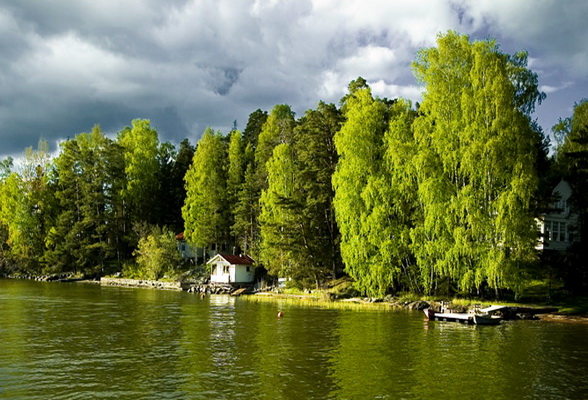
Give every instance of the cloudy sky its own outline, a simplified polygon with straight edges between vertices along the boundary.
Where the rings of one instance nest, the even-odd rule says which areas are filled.
[[[424,1],[366,0],[76,0],[0,0],[0,157],[18,154],[44,137],[54,150],[58,141],[90,130],[94,124],[100,124],[105,132],[114,134],[137,118],[148,118],[159,131],[160,139],[177,143],[187,136],[194,144],[207,125],[227,133],[236,119],[239,128],[244,129],[249,114],[258,108],[269,111],[276,104],[288,103],[299,117],[320,100],[337,103],[351,80],[363,75],[378,97],[403,97],[418,102],[421,90],[416,85],[410,66],[418,48],[434,46],[437,33],[452,29],[469,35],[473,39],[495,38],[507,54],[524,49],[529,52],[530,68],[539,75],[539,84],[549,97],[535,112],[540,124],[547,133],[560,117],[570,116],[574,103],[588,96],[588,2],[584,0],[430,0]]]

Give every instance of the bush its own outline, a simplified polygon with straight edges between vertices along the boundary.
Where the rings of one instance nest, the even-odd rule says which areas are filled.
[[[152,232],[141,238],[139,241],[137,250],[132,254],[136,256],[136,261],[139,269],[138,274],[142,275],[142,279],[158,280],[165,275],[172,276],[178,274],[178,267],[181,263],[181,256],[177,249],[176,239],[174,234],[166,229],[154,228]]]

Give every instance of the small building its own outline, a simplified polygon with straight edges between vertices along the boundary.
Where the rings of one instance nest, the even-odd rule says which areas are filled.
[[[211,283],[253,283],[255,278],[254,269],[255,260],[247,255],[236,255],[218,254],[207,262],[211,269],[211,274],[210,279]]]
[[[184,235],[184,231],[176,235],[177,247],[183,259],[197,259],[203,256],[203,249],[197,247],[193,245],[191,245],[186,241]]]
[[[224,249],[224,246],[218,246],[218,248],[216,244],[213,244],[209,247],[203,248],[190,243],[185,239],[184,232],[182,232],[176,235],[177,247],[178,250],[183,259],[191,260],[197,264],[199,264],[208,259],[213,257],[219,253],[218,249]]]
[[[566,251],[574,242],[578,241],[579,235],[576,234],[578,227],[578,218],[577,214],[573,213],[570,207],[570,198],[572,194],[572,189],[567,181],[561,180],[553,190],[555,201],[551,206],[552,211],[543,215],[539,222],[540,238],[538,249],[545,250]]]

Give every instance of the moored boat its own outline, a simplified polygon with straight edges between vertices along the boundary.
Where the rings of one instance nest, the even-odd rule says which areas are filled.
[[[494,317],[488,314],[473,314],[473,320],[476,325],[496,325],[500,324],[501,320],[502,319],[498,317]]]
[[[489,314],[463,313],[444,312],[438,313],[429,307],[428,309],[423,310],[428,320],[432,321],[437,320],[441,321],[458,322],[470,324],[483,325],[496,325],[500,323],[501,319],[498,317],[494,317]]]

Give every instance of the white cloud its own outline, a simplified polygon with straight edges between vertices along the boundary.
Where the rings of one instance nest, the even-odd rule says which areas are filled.
[[[569,81],[567,81],[562,83],[558,86],[554,86],[544,85],[540,86],[540,90],[548,94],[554,93],[568,88],[572,86],[573,82]]]
[[[411,100],[413,103],[417,101],[422,101],[422,89],[415,85],[406,85],[406,86],[391,84],[386,83],[383,79],[375,82],[370,82],[370,86],[372,89],[373,94],[381,98],[385,97],[390,99],[399,98],[403,98]]]
[[[568,0],[564,2],[553,0],[538,1],[534,0],[480,0],[474,1],[459,0],[461,5],[475,22],[474,26],[487,28],[491,36],[515,46],[514,50],[527,49],[533,57],[533,52],[540,52],[545,55],[534,64],[537,68],[549,70],[556,66],[560,66],[569,73],[577,77],[585,76],[588,63],[588,49],[584,41],[588,36],[588,24],[586,24],[586,15],[588,15],[588,3],[584,0]]]
[[[478,0],[474,2],[463,0],[370,0],[257,0],[252,2],[228,0],[133,0],[122,2],[83,0],[67,3],[57,0],[48,0],[37,3],[7,0],[0,7],[0,89],[7,101],[0,104],[0,138],[18,151],[37,142],[23,143],[43,130],[43,135],[70,136],[99,122],[117,129],[118,121],[136,117],[163,118],[162,129],[177,140],[188,135],[199,135],[207,125],[227,130],[235,118],[243,128],[249,113],[258,108],[269,110],[275,104],[288,103],[300,114],[321,100],[338,103],[350,81],[361,75],[369,82],[375,95],[391,98],[399,96],[419,102],[421,95],[412,75],[410,64],[419,48],[434,46],[438,33],[453,29],[476,38],[495,37],[505,53],[527,48],[529,52],[529,66],[538,73],[543,90],[550,93],[550,112],[556,113],[561,101],[586,91],[586,78],[588,25],[584,21],[588,11],[588,1],[569,0],[564,4],[554,0]],[[72,121],[72,108],[76,108],[75,125]],[[567,106],[580,98],[572,98]]]
[[[138,91],[140,87],[138,80],[133,79],[133,74],[129,67],[134,62],[99,48],[70,33],[61,37],[56,37],[43,41],[39,39],[34,52],[28,56],[20,66],[20,74],[31,86],[43,88],[66,89],[63,91],[83,92],[88,96],[106,96],[127,94]]]

